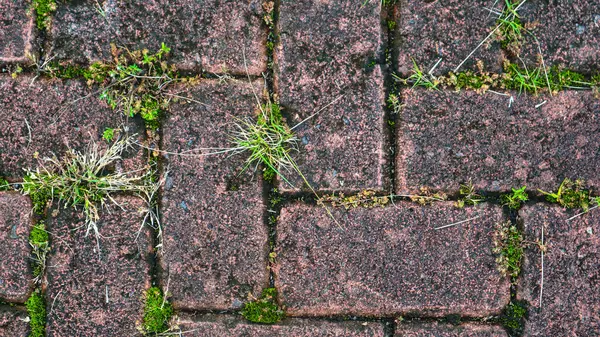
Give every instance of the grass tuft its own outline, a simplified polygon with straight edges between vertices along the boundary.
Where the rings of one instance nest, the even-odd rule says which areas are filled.
[[[284,318],[285,314],[276,304],[277,298],[277,290],[274,288],[267,288],[263,290],[261,298],[253,302],[246,303],[241,312],[242,316],[251,322],[267,324],[273,324]]]
[[[515,282],[521,270],[521,266],[524,249],[523,237],[521,233],[515,225],[512,225],[510,221],[504,223],[498,224],[494,234],[494,244],[493,253],[498,254],[498,256],[496,260],[498,264],[498,269],[502,275],[511,277],[512,281]]]
[[[157,287],[152,287],[146,291],[146,293],[143,322],[143,329],[145,333],[162,333],[169,329],[169,324],[174,312],[172,306],[165,298],[161,290]]]
[[[9,191],[11,188],[11,184],[5,179],[0,177],[0,191]]]
[[[32,249],[32,264],[34,280],[37,283],[41,283],[44,273],[46,266],[46,256],[50,249],[49,244],[49,236],[43,221],[41,221],[34,225],[30,233],[29,238],[29,244]]]
[[[512,188],[512,193],[506,194],[501,195],[501,199],[502,205],[509,207],[510,209],[514,209],[516,210],[520,208],[524,202],[528,201],[528,195],[526,191],[526,186],[519,188]]]
[[[26,305],[30,320],[29,322],[31,331],[29,337],[45,337],[46,313],[46,309],[45,300],[43,296],[39,290],[35,290],[31,295],[24,305]]]
[[[586,211],[589,209],[590,204],[593,200],[590,196],[589,191],[584,188],[584,181],[580,179],[573,181],[567,178],[565,178],[556,192],[547,192],[540,190],[539,191],[544,194],[549,202],[556,203],[566,208],[580,208]]]
[[[438,80],[431,75],[423,72],[414,59],[412,59],[413,65],[412,74],[406,78],[402,78],[395,74],[392,75],[396,80],[406,85],[412,84],[412,88],[419,87],[423,87],[427,89],[432,89],[439,90],[437,87],[439,83]]]
[[[463,208],[463,207],[468,205],[470,206],[474,206],[486,200],[480,195],[476,193],[473,184],[470,182],[466,184],[461,184],[459,188],[459,198],[454,205],[459,208]]]

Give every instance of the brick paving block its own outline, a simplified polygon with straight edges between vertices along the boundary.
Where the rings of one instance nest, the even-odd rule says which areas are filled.
[[[29,317],[24,309],[19,309],[10,307],[0,307],[0,337],[24,337],[29,336],[30,332],[29,323],[25,320]]]
[[[553,97],[515,96],[515,101],[508,107],[508,98],[490,93],[482,95],[466,91],[460,93],[406,89],[402,94],[406,105],[400,114],[397,123],[396,189],[398,193],[418,192],[419,187],[426,186],[434,189],[454,192],[458,190],[459,184],[471,181],[477,189],[491,191],[509,191],[513,187],[527,185],[528,189],[554,190],[564,178],[583,178],[592,188],[600,187],[600,178],[596,169],[600,164],[600,138],[593,136],[600,132],[600,102],[589,92],[574,91],[562,92]],[[536,108],[544,100],[544,105]]]
[[[28,242],[29,238],[29,232],[33,224],[32,217],[32,206],[28,197],[20,195],[18,192],[0,192],[0,257],[0,301],[7,301],[11,302],[24,303],[29,295],[33,284],[32,281],[33,277],[29,266],[31,249]]]
[[[208,315],[195,317],[188,314],[183,314],[179,319],[177,324],[181,330],[186,332],[185,335],[192,337],[218,337],[222,336],[239,337],[247,336],[260,337],[384,337],[384,324],[377,322],[358,322],[354,321],[336,322],[330,322],[322,320],[300,319],[286,319],[273,325],[253,324],[242,318],[237,316],[223,315]]]
[[[263,287],[268,286],[267,255],[267,229],[263,220],[265,209],[262,194],[262,181],[252,171],[253,167],[243,171],[247,154],[232,155],[223,153],[218,155],[198,156],[181,156],[170,154],[165,156],[165,167],[170,171],[162,195],[162,205],[164,229],[164,253],[160,264],[166,275],[162,279],[164,286],[170,280],[169,290],[172,294],[172,302],[177,309],[239,309],[250,293],[259,297]],[[253,118],[258,110],[250,85],[246,82],[238,81],[225,84],[215,80],[205,80],[184,95],[202,103],[173,105],[164,123],[164,150],[171,152],[182,152],[200,148],[231,148],[230,137],[236,128],[233,124],[240,119]],[[262,81],[258,80],[252,83],[257,93],[262,92]]]
[[[544,259],[544,273],[542,307],[539,303],[541,272],[541,253],[537,245],[532,244],[527,247],[520,280],[518,298],[529,301],[528,318],[525,325],[525,336],[596,336],[600,331],[600,257],[600,212],[593,210],[588,214],[567,222],[567,219],[575,214],[574,211],[566,211],[559,207],[539,204],[525,207],[519,213],[524,225],[524,238],[530,242],[541,240],[541,230],[544,229],[544,239],[547,249]]]
[[[150,256],[152,248],[151,233],[147,228],[141,229],[140,235],[136,238],[145,214],[143,200],[131,197],[118,197],[114,198],[124,209],[112,205],[110,211],[103,210],[98,224],[100,233],[100,254],[93,232],[86,236],[86,222],[81,210],[70,208],[55,210],[57,217],[49,216],[48,223],[52,249],[48,256],[46,296],[47,310],[47,336],[130,336],[137,335],[136,325],[142,323],[144,291],[150,287]]]
[[[263,22],[264,11],[260,0],[240,1],[225,1],[215,0],[203,1],[179,0],[173,1],[161,0],[103,1],[101,9],[107,15],[101,16],[94,0],[86,0],[66,4],[61,4],[57,10],[50,35],[52,53],[59,59],[70,59],[84,63],[111,59],[111,43],[133,50],[148,49],[152,51],[158,50],[163,42],[171,48],[171,59],[180,69],[221,73],[228,71],[238,74],[246,74],[243,57],[245,51],[249,74],[259,75],[266,70],[266,39],[267,29]]]
[[[382,208],[333,209],[332,213],[340,226],[321,208],[297,203],[282,209],[277,234],[277,250],[276,285],[280,291],[280,300],[286,307],[287,314],[294,316],[361,315],[373,316],[406,314],[433,315],[459,314],[469,316],[483,316],[498,313],[509,302],[509,281],[499,275],[492,249],[492,231],[496,223],[504,221],[501,208],[487,204],[457,210],[451,202],[437,203],[431,206],[421,206],[406,202],[398,202],[393,206]],[[478,218],[453,227],[437,230],[433,228],[476,217]]]
[[[362,7],[351,1],[283,0],[280,5],[280,16],[278,24],[281,39],[275,54],[276,91],[280,96],[280,102],[289,117],[288,124],[292,127],[321,109],[320,113],[294,130],[299,138],[299,153],[294,155],[300,169],[314,188],[332,191],[356,191],[364,189],[384,190],[388,185],[387,145],[384,106],[383,75],[380,67],[377,63],[382,45],[380,17],[380,1],[370,1]],[[289,173],[287,178],[293,183],[294,187],[282,182],[280,186],[285,192],[303,187],[303,180],[296,174]]]
[[[588,73],[597,72],[600,61],[600,2],[583,0],[558,0],[549,2],[541,1],[529,1],[524,4],[519,11],[522,22],[533,24],[532,34],[536,36],[540,43],[541,50],[546,64],[562,66],[572,70]],[[522,50],[522,56],[528,64],[537,65],[538,46],[529,34],[525,34]]]
[[[2,22],[2,29],[0,29],[0,63],[22,62],[21,63],[29,62],[27,55],[33,52],[32,44],[35,37],[35,19],[29,9],[31,5],[30,1],[22,0],[0,0],[0,22]]]
[[[486,9],[494,5],[494,1],[480,0],[444,0],[440,1],[422,0],[402,0],[399,5],[399,13],[398,26],[396,30],[397,49],[396,53],[398,72],[404,76],[410,75],[413,68],[413,58],[425,73],[430,70],[438,61],[442,59],[433,73],[435,75],[445,74],[456,67],[486,38],[496,25],[496,18]],[[490,42],[479,48],[459,70],[476,69],[475,64],[478,60],[483,61],[485,70],[495,72],[501,72],[503,56],[499,43],[492,41],[493,37]],[[504,2],[500,0],[496,6],[501,9]]]
[[[439,337],[508,337],[506,331],[502,328],[498,326],[494,326],[478,324],[467,323],[456,326],[448,324],[444,324],[435,322],[437,323],[401,323],[397,325],[395,332],[395,337],[428,337],[432,336]]]
[[[122,112],[113,110],[97,97],[96,88],[89,88],[82,82],[73,80],[63,81],[56,80],[34,79],[29,76],[20,76],[16,79],[0,75],[0,138],[0,175],[17,180],[23,176],[26,168],[35,169],[38,165],[38,158],[51,157],[53,153],[60,158],[70,148],[80,151],[84,150],[88,143],[92,140],[101,144],[107,144],[101,137],[105,128],[114,128],[123,125],[127,126],[132,134],[137,134],[141,137],[143,133],[143,125],[138,118],[129,120]],[[141,152],[133,152],[123,157],[129,158]]]

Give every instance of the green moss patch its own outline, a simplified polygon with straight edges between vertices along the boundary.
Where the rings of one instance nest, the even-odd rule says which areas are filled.
[[[525,319],[527,315],[527,307],[525,302],[521,301],[515,301],[508,304],[504,309],[501,317],[500,318],[500,322],[507,330],[511,336],[520,336],[523,331]]]
[[[152,287],[146,291],[145,304],[143,322],[143,330],[147,333],[161,333],[168,330],[170,321],[174,312],[171,304],[167,301],[166,301],[162,292],[158,287]]]
[[[30,320],[30,326],[31,330],[30,337],[45,337],[46,313],[46,309],[45,300],[43,296],[39,290],[35,290],[26,302],[25,305],[26,305]]]
[[[494,234],[494,244],[493,253],[497,254],[498,256],[496,260],[498,264],[498,270],[505,276],[511,277],[512,281],[515,282],[521,270],[521,265],[524,252],[524,244],[522,234],[517,227],[509,222],[498,224]]]
[[[563,180],[563,181],[556,192],[547,192],[540,190],[539,191],[544,194],[549,202],[557,203],[566,208],[580,208],[586,211],[589,209],[590,203],[594,201],[594,199],[590,197],[589,191],[584,188],[584,181],[579,179],[574,181],[567,178]]]
[[[55,0],[33,0],[33,8],[36,14],[36,24],[38,29],[43,30],[49,29],[51,22],[52,14],[57,10],[57,5]]]
[[[267,288],[263,290],[261,298],[253,302],[246,303],[241,313],[243,317],[252,322],[267,324],[273,324],[284,318],[285,314],[276,304],[277,298],[277,290],[274,288]]]

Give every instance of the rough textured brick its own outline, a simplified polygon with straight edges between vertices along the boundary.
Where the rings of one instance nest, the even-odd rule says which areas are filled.
[[[289,315],[393,315],[411,313],[430,315],[456,314],[482,316],[499,312],[509,300],[509,282],[500,276],[491,250],[493,246],[491,232],[496,223],[504,221],[501,208],[489,205],[457,209],[449,201],[425,207],[405,202],[396,202],[394,206],[373,209],[359,208],[349,210],[333,209],[332,214],[340,224],[340,228],[322,208],[297,203],[282,209],[277,234],[277,254],[276,285],[280,291],[280,299]],[[475,217],[479,218],[454,227],[437,230],[433,228]]]
[[[486,9],[493,5],[493,1],[481,0],[402,0],[399,5],[399,23],[396,31],[398,72],[404,76],[408,76],[413,68],[413,60],[427,73],[438,61],[442,59],[433,74],[438,75],[451,71],[463,61],[491,31],[496,25],[496,18]],[[475,69],[476,60],[483,60],[486,71],[501,72],[503,55],[498,43],[494,42],[482,46],[460,69]],[[500,1],[496,7],[502,8],[504,1]]]
[[[371,322],[367,323],[355,322],[350,321],[344,322],[329,322],[321,320],[299,319],[286,319],[273,325],[263,325],[250,323],[241,317],[222,315],[210,315],[195,317],[188,315],[184,315],[178,320],[178,325],[182,331],[189,331],[185,336],[196,337],[218,337],[222,336],[239,337],[247,336],[260,337],[384,337],[384,327],[382,323]]]
[[[0,76],[0,147],[0,175],[16,180],[24,175],[24,169],[29,168],[33,169],[38,166],[37,155],[40,159],[54,155],[61,157],[69,148],[81,151],[91,140],[105,144],[101,135],[106,127],[114,128],[125,124],[132,133],[142,134],[143,126],[134,119],[127,119],[122,112],[112,110],[94,94],[95,88],[88,88],[83,82],[72,80],[66,81],[37,79],[27,76],[20,76],[14,80],[8,76]],[[133,153],[124,156],[131,157]]]
[[[144,202],[139,199],[130,197],[117,197],[116,201],[125,209],[112,205],[109,212],[104,210],[98,223],[101,236],[99,253],[93,231],[86,237],[86,224],[81,209],[62,208],[47,220],[52,247],[48,257],[46,300],[48,307],[47,336],[132,336],[137,334],[136,325],[142,320],[144,291],[150,287],[150,264],[149,260],[152,247],[150,232],[144,227],[136,240],[144,215]]]
[[[547,249],[544,259],[544,275],[542,304],[540,308],[539,299],[541,275],[541,254],[537,245],[533,244],[527,247],[520,281],[518,297],[529,301],[528,319],[525,325],[525,336],[596,336],[600,330],[600,249],[600,211],[592,210],[589,214],[567,221],[576,212],[566,211],[559,207],[539,204],[534,206],[526,206],[520,212],[525,231],[525,239],[532,243],[541,240],[541,232],[544,228],[544,239]]]
[[[0,307],[0,337],[24,337],[29,336],[30,331],[29,324],[25,321],[28,317],[26,312],[23,310],[12,308],[4,307]]]
[[[531,31],[536,36],[540,43],[542,54],[547,65],[554,65],[563,66],[569,69],[584,72],[591,72],[598,71],[598,65],[600,61],[600,2],[584,0],[557,0],[555,1],[527,1],[519,11],[523,22],[534,23],[534,27]],[[530,64],[537,64],[538,47],[534,40],[529,34],[525,34],[522,51],[522,57]]]
[[[198,70],[221,73],[227,71],[240,74],[245,74],[243,50],[245,51],[249,73],[257,75],[266,70],[266,27],[262,24],[265,13],[259,0],[240,1],[224,1],[214,0],[204,1],[180,0],[174,1],[160,0],[108,1],[102,2],[102,9],[106,14],[105,18],[99,14],[94,0],[85,0],[61,5],[56,13],[50,36],[53,55],[60,59],[72,59],[78,62],[89,62],[111,59],[111,43],[126,47],[132,50],[148,49],[152,51],[158,50],[163,42],[171,48],[172,61],[181,69]]]
[[[0,31],[0,63],[11,62],[28,62],[28,54],[32,53],[32,44],[34,39],[35,25],[35,19],[28,9],[30,6],[30,1],[22,0],[0,0],[0,21],[2,24]]]
[[[508,191],[513,187],[526,185],[530,189],[554,190],[564,178],[583,178],[592,187],[600,187],[600,178],[596,169],[600,164],[600,138],[594,136],[600,131],[600,101],[589,92],[574,91],[562,92],[553,97],[515,96],[515,100],[509,109],[507,97],[490,94],[480,95],[473,92],[445,92],[407,89],[403,93],[405,104],[397,122],[397,164],[396,169],[397,193],[418,192],[419,187],[426,186],[438,190],[457,191],[460,183],[471,181],[477,189],[492,191]],[[548,102],[538,108],[534,107],[544,100]]]
[[[28,242],[29,232],[32,226],[32,208],[31,203],[28,197],[23,196],[16,192],[0,192],[0,287],[0,301],[4,301],[24,303],[29,295],[32,285],[32,280],[33,276],[29,267],[29,260],[30,248]]]
[[[178,308],[193,309],[228,309],[239,308],[250,292],[258,297],[264,287],[268,285],[267,258],[267,229],[263,222],[264,210],[261,180],[251,172],[253,168],[242,171],[247,154],[231,156],[225,153],[217,155],[199,156],[181,156],[170,154],[165,157],[169,176],[164,189],[162,202],[164,229],[164,255],[160,263],[166,274],[162,280],[165,285],[169,278],[173,304]],[[236,120],[255,116],[257,106],[249,84],[243,81],[224,84],[214,80],[206,80],[190,90],[186,95],[205,104],[196,103],[173,105],[164,123],[164,150],[171,152],[182,152],[201,148],[223,148],[232,146],[229,141],[232,132],[237,130],[233,124]],[[261,82],[256,80],[253,84],[257,93],[262,91]]]
[[[300,169],[314,188],[324,190],[340,190],[385,189],[388,184],[387,152],[383,103],[383,78],[380,66],[376,63],[381,46],[380,1],[371,1],[362,7],[353,1],[307,1],[285,0],[280,3],[280,15],[278,26],[280,33],[280,43],[276,51],[276,90],[280,96],[280,101],[288,116],[288,125],[293,126],[321,109],[320,113],[294,130],[298,134],[300,151],[295,157]],[[296,174],[289,174],[289,178],[296,188],[303,186],[303,180]],[[294,190],[290,185],[282,183],[281,188],[285,190]]]
[[[466,323],[456,326],[448,324],[436,323],[425,323],[405,324],[399,323],[396,328],[395,333],[395,337],[428,337],[432,336],[439,337],[507,337],[506,332],[501,327]]]

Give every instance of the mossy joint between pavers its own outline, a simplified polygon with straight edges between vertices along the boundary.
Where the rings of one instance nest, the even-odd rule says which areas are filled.
[[[150,335],[162,333],[169,329],[170,322],[174,313],[171,303],[164,297],[169,295],[164,293],[157,287],[150,287],[145,294],[145,300],[143,322],[141,329],[146,335]]]
[[[276,288],[264,288],[261,297],[251,302],[246,303],[241,312],[242,316],[248,320],[255,323],[272,324],[279,322],[285,317],[284,311],[277,305],[278,297]]]
[[[32,0],[32,7],[36,14],[36,24],[38,29],[42,31],[46,31],[50,28],[52,19],[52,15],[57,9],[57,4],[55,0]]]
[[[40,289],[36,289],[31,295],[25,304],[28,312],[30,321],[29,320],[31,331],[29,337],[44,337],[46,328],[46,302],[44,297]]]

